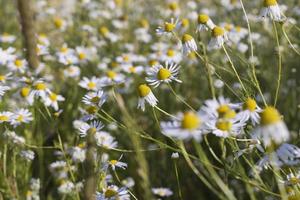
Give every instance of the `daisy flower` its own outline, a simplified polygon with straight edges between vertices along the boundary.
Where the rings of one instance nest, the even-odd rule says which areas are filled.
[[[284,165],[292,166],[296,165],[300,163],[300,148],[297,147],[297,146],[290,144],[285,143],[281,145],[277,150],[266,155],[257,162],[256,167],[257,170],[260,171],[264,168],[265,169],[269,167],[270,165],[272,166],[281,167]]]
[[[282,182],[285,183],[283,184],[290,186],[292,186],[300,184],[300,174],[299,172],[295,174],[293,173],[288,174],[286,178],[288,180]]]
[[[146,81],[150,84],[148,85],[154,86],[154,88],[158,87],[161,83],[166,82],[164,83],[169,83],[173,81],[175,81],[181,83],[181,82],[177,77],[180,67],[178,64],[174,63],[169,64],[167,61],[165,64],[165,66],[163,66],[160,64],[153,67],[149,69],[149,70],[147,73],[148,77],[146,77]]]
[[[91,131],[95,132],[95,133],[99,131],[104,127],[102,123],[99,121],[93,121],[90,123],[85,123],[85,122],[81,124],[80,125],[78,128],[80,137],[84,137],[87,136],[88,132]]]
[[[122,67],[124,71],[130,74],[140,74],[144,71],[144,67],[142,66],[135,66],[131,64],[125,64],[127,65],[123,65]]]
[[[204,125],[202,120],[198,113],[196,113],[189,111],[191,112],[181,113],[177,114],[176,119],[170,122],[161,122],[162,133],[167,136],[173,137],[178,139],[181,140],[188,140],[192,138],[198,141],[202,140],[202,135],[204,132],[203,125]]]
[[[9,62],[8,65],[8,67],[11,71],[16,72],[24,73],[27,68],[28,65],[26,60],[24,59],[17,59],[12,62]]]
[[[283,142],[288,140],[290,136],[289,132],[285,124],[282,120],[280,114],[277,110],[276,108],[269,106],[262,110],[260,114],[260,125],[255,129],[254,130],[252,134],[252,137],[256,139],[261,139],[263,143],[266,147],[271,146],[275,143],[276,144],[280,144]]]
[[[40,98],[45,99],[47,95],[47,93],[51,92],[50,91],[47,87],[47,86],[44,81],[40,80],[36,81],[33,85],[33,90],[32,88],[31,93],[30,95],[36,96],[38,97],[42,97]]]
[[[285,18],[282,14],[279,6],[276,0],[264,0],[264,5],[260,13],[260,17],[263,19],[267,18],[268,17],[273,20],[276,21],[283,21]]]
[[[109,134],[108,132],[102,131],[97,131],[94,136],[96,141],[97,146],[102,147],[107,149],[111,149],[116,148],[118,144],[114,137]]]
[[[221,119],[213,120],[206,122],[207,131],[211,131],[214,135],[225,138],[231,136],[236,136],[240,134],[241,134],[242,131],[245,124],[243,121],[239,121],[238,119],[234,118],[235,119],[222,118]]]
[[[96,194],[96,200],[130,200],[130,195],[128,193],[127,189],[125,187],[119,188],[119,187],[115,185],[111,185],[103,189],[103,192],[99,193],[98,191]]]
[[[8,122],[12,122],[11,121],[13,118],[13,113],[12,112],[4,111],[5,112],[0,112],[0,123]]]
[[[10,90],[10,87],[8,86],[4,86],[0,85],[0,97],[2,97],[5,93],[6,91]]]
[[[211,39],[208,45],[208,48],[211,49],[218,49],[222,47],[222,46],[228,39],[227,35],[224,29],[218,26],[215,26],[212,30],[211,35]]]
[[[156,29],[156,33],[159,35],[171,35],[173,32],[174,31],[179,27],[178,19],[176,19],[175,21],[173,17],[170,22],[165,22],[163,27],[159,27]]]
[[[16,36],[6,33],[2,33],[4,34],[0,35],[0,42],[5,43],[12,43],[16,40]]]
[[[150,88],[145,84],[141,84],[140,86],[139,84],[138,90],[139,96],[138,105],[137,107],[141,109],[143,112],[145,109],[145,102],[149,103],[152,107],[154,107],[156,106],[158,101],[157,99],[152,92]]]
[[[115,85],[116,84],[120,84],[124,83],[125,79],[125,76],[123,74],[110,70],[108,70],[105,75],[105,76],[100,79],[100,85],[104,87],[107,86]]]
[[[87,78],[88,77],[83,77],[83,79],[79,82],[79,86],[88,90],[92,90],[97,91],[99,88],[100,90],[100,79],[95,77],[94,75],[91,79]]]
[[[194,39],[191,35],[187,34],[184,34],[182,37],[182,48],[183,54],[187,55],[192,52],[196,52],[197,50],[197,45]]]
[[[12,62],[16,59],[16,55],[14,54],[16,49],[12,47],[7,48],[6,50],[3,50],[1,47],[0,50],[0,65],[6,65],[8,63]]]
[[[76,163],[81,163],[85,161],[86,157],[86,151],[85,149],[80,147],[81,146],[75,146],[77,147],[72,147],[71,151],[70,149],[70,154],[72,158],[72,160]]]
[[[198,21],[197,32],[199,32],[205,30],[210,30],[208,29],[212,30],[216,25],[213,22],[208,15],[204,14],[200,14],[199,16],[198,14]]]
[[[231,103],[229,99],[222,96],[221,96],[217,98],[219,99],[210,99],[205,101],[203,106],[201,108],[200,112],[201,112],[209,118],[209,119],[214,120],[218,118],[231,118],[235,117],[235,113],[234,109],[238,107],[238,105],[236,104]]]
[[[241,8],[241,4],[240,4],[239,0],[221,0],[221,4],[228,10],[230,11],[237,8]]]
[[[111,160],[108,162],[109,166],[112,166],[110,167],[114,170],[117,168],[126,169],[127,167],[127,163],[119,161],[121,160],[123,155],[122,154],[118,160]]]
[[[75,78],[79,76],[80,74],[80,68],[76,66],[69,66],[68,68],[64,69],[64,73],[65,77]]]
[[[160,59],[164,62],[173,63],[179,63],[181,61],[182,57],[180,52],[172,49],[168,49],[161,57],[163,57]]]
[[[33,120],[32,113],[27,109],[22,109],[24,108],[20,109],[13,114],[11,124],[15,127],[21,124],[22,123],[28,123]]]
[[[0,74],[0,82],[2,83],[6,83],[6,81],[12,79],[11,75],[12,77],[12,73],[10,72],[6,74]]]
[[[50,92],[46,97],[44,100],[44,102],[47,107],[49,106],[53,107],[55,111],[58,111],[59,110],[58,103],[60,101],[64,101],[65,99],[64,97],[60,95],[53,92]]]
[[[82,100],[83,103],[87,105],[92,105],[100,107],[106,102],[107,96],[104,92],[103,90],[99,90],[95,92],[90,92],[85,95]]]
[[[53,24],[54,24],[56,28],[62,31],[64,31],[66,29],[67,25],[66,21],[64,19],[57,17],[56,16],[53,20]]]
[[[152,188],[152,190],[153,194],[154,194],[160,197],[168,197],[172,195],[173,195],[172,189],[171,191],[169,188],[165,188],[159,187],[161,188]]]
[[[242,110],[237,114],[237,118],[238,118],[242,121],[248,121],[250,118],[252,125],[260,124],[259,123],[260,118],[259,114],[262,110],[257,104],[255,100],[251,98],[247,98],[243,104],[242,105]]]

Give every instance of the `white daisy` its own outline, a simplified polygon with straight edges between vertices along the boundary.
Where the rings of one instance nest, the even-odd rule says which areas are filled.
[[[173,17],[170,22],[165,22],[163,27],[159,27],[156,29],[156,33],[159,35],[171,35],[173,32],[174,31],[178,28],[179,28],[179,26],[178,19],[175,20]]]
[[[152,188],[152,190],[153,194],[154,194],[160,197],[168,197],[173,195],[172,189],[171,191],[169,188],[164,188],[160,187],[158,188]]]
[[[80,127],[78,127],[80,137],[86,137],[89,131],[97,132],[101,130],[104,126],[103,125],[100,121],[93,121],[90,123],[85,123],[85,122],[80,124]]]
[[[54,108],[55,111],[58,111],[59,110],[58,103],[60,101],[64,101],[65,99],[64,97],[60,95],[53,92],[49,92],[49,93],[44,100],[44,102],[46,106],[50,106]]]
[[[125,82],[125,76],[123,74],[110,70],[108,70],[105,75],[105,76],[100,79],[100,84],[102,87],[116,85],[121,84]]]
[[[33,120],[32,113],[27,109],[23,109],[23,108],[18,110],[13,114],[11,124],[15,127],[21,124],[22,123],[28,123]]]
[[[87,105],[92,105],[100,107],[106,102],[107,96],[104,92],[103,90],[99,90],[95,92],[90,92],[85,95],[82,100],[83,103]]]
[[[113,185],[111,185],[103,189],[103,192],[99,193],[98,191],[96,194],[96,200],[130,200],[130,195],[128,193],[127,189],[125,187],[119,188],[120,187]]]
[[[207,121],[206,124],[207,131],[213,132],[212,133],[216,136],[225,138],[231,136],[236,136],[242,133],[243,129],[244,125],[245,127],[245,122],[241,121],[240,122],[237,118],[231,119],[226,118],[222,118],[220,119]]]
[[[212,30],[211,35],[211,39],[208,45],[208,49],[217,49],[221,48],[224,43],[228,40],[227,34],[224,29],[218,26],[215,26]]]
[[[152,92],[150,88],[145,84],[141,84],[140,86],[139,84],[138,90],[139,96],[138,105],[137,107],[141,109],[143,112],[145,109],[145,102],[149,103],[152,107],[154,107],[156,106],[158,101],[157,99]]]
[[[13,118],[13,113],[12,112],[4,111],[5,112],[0,112],[0,123],[9,122],[11,122]]]
[[[259,123],[260,118],[259,114],[262,110],[257,104],[255,100],[251,98],[247,98],[243,104],[242,102],[241,108],[242,106],[242,110],[237,114],[237,118],[241,119],[239,120],[241,121],[245,121],[245,122],[249,120],[250,118],[252,125],[260,124]]]
[[[112,169],[115,170],[117,168],[126,169],[127,167],[127,163],[119,161],[121,160],[123,155],[122,154],[118,160],[112,160],[108,161],[109,167],[110,165]]]
[[[111,149],[116,148],[118,144],[114,137],[109,134],[108,132],[102,131],[97,131],[94,136],[96,141],[97,146],[102,147],[107,149]]]
[[[27,68],[28,65],[26,60],[24,59],[17,59],[12,62],[9,62],[7,66],[11,71],[16,72],[24,73]]]
[[[187,55],[192,52],[196,52],[197,50],[197,45],[194,39],[191,35],[187,34],[184,34],[182,37],[182,48],[183,54]]]
[[[208,15],[204,14],[200,14],[199,16],[198,14],[198,19],[197,32],[199,32],[205,30],[210,30],[208,29],[212,30],[216,25],[213,22]]]
[[[201,117],[198,113],[196,113],[189,111],[191,112],[181,113],[177,114],[175,119],[169,122],[161,122],[161,125],[162,133],[167,136],[176,138],[180,140],[188,140],[193,138],[194,139],[198,141],[202,140],[202,135],[205,133],[204,128],[204,124]]]
[[[262,19],[266,19],[268,17],[273,20],[276,21],[283,21],[285,18],[281,12],[280,8],[276,0],[264,0],[264,7],[261,9],[260,16]]]
[[[91,79],[87,78],[88,77],[83,77],[83,79],[79,82],[79,86],[88,90],[98,91],[96,90],[100,89],[100,79],[95,77],[94,75]]]
[[[165,65],[165,66],[160,65],[160,64],[155,66],[151,68],[147,71],[147,75],[146,80],[149,84],[149,85],[154,86],[154,88],[158,87],[161,83],[169,83],[173,81],[175,81],[180,83],[182,82],[178,79],[177,78],[179,71],[180,67],[178,64],[172,63],[170,64],[166,62]]]
[[[290,136],[289,132],[285,124],[282,120],[280,115],[278,111],[273,107],[267,106],[260,114],[260,125],[256,128],[254,130],[251,136],[255,139],[260,139],[266,147],[271,146],[275,143],[276,144],[280,144],[288,140]]]

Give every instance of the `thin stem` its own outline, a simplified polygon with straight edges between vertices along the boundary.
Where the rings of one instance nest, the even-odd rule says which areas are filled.
[[[272,20],[273,24],[273,28],[276,40],[278,55],[278,72],[277,85],[276,90],[274,103],[274,107],[276,106],[278,98],[279,92],[281,81],[282,65],[282,60],[280,46],[278,33],[276,25],[274,20]]]
[[[171,114],[170,114],[157,106],[154,106],[154,108],[155,108],[164,114],[172,118],[177,119],[179,119],[177,117]]]
[[[224,45],[222,45],[224,51],[227,57],[229,62],[230,62],[230,65],[236,76],[238,80],[241,85],[242,89],[243,89],[247,96],[249,96],[247,91],[242,81],[241,80],[241,79],[237,71],[236,70],[236,69],[227,51]]]
[[[170,84],[168,82],[168,85],[170,89],[174,96],[188,107],[192,110],[195,111],[195,109],[191,106],[182,98],[178,95],[177,94]]]
[[[300,55],[300,53],[292,43],[289,38],[285,30],[284,25],[282,25],[282,31],[284,35],[290,46],[291,46],[295,53],[298,53],[296,54]]]
[[[249,37],[250,51],[251,55],[251,59],[255,58],[254,57],[254,51],[252,35],[249,19],[242,0],[240,0],[240,3],[246,20],[248,31]],[[252,73],[255,83],[255,85],[262,98],[264,105],[267,106],[267,104],[263,94],[258,80],[256,74],[256,68],[254,62],[251,61],[250,64],[252,69]]]
[[[178,193],[180,199],[183,200],[181,189],[180,184],[178,170],[176,161],[174,159],[174,166],[176,178],[177,181]]]

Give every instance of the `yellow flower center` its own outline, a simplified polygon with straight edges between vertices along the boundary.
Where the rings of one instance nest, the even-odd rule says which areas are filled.
[[[0,75],[0,81],[5,81],[6,80],[6,76],[2,75]]]
[[[38,83],[35,85],[35,89],[38,90],[45,90],[46,89],[46,85],[43,83]]]
[[[230,110],[223,115],[223,118],[228,119],[232,119],[236,116],[236,112],[235,111],[230,109]]]
[[[257,106],[257,104],[255,100],[251,98],[249,98],[244,102],[243,107],[244,110],[248,110],[252,112],[255,111],[255,110]]]
[[[241,26],[237,26],[235,27],[237,32],[241,32],[242,28]]]
[[[123,60],[126,62],[129,62],[130,58],[128,55],[124,55],[126,56],[123,56]]]
[[[228,112],[231,110],[229,106],[227,105],[220,105],[217,109],[218,114],[222,117],[223,116]]]
[[[145,28],[149,27],[149,22],[145,19],[141,19],[140,21],[140,25]]]
[[[174,30],[175,26],[175,24],[171,23],[165,22],[165,27],[164,28],[166,32],[172,32]]]
[[[232,127],[232,123],[229,121],[220,120],[216,122],[216,127],[219,129],[223,131],[230,131]]]
[[[49,96],[50,100],[54,102],[57,101],[57,94],[53,93],[52,92]]]
[[[281,117],[279,113],[276,108],[269,106],[265,108],[260,114],[261,120],[261,124],[264,125],[268,125],[276,123],[280,121],[281,121]]]
[[[24,116],[23,115],[19,115],[16,120],[19,122],[23,122],[24,120]]]
[[[227,23],[227,25],[226,23],[224,28],[228,31],[229,31],[233,28],[232,25]]]
[[[167,56],[170,57],[174,57],[175,55],[175,51],[171,49],[170,48],[167,52]]]
[[[193,40],[193,37],[192,36],[188,34],[184,34],[182,37],[182,41],[183,43]]]
[[[264,0],[264,6],[267,7],[277,5],[277,1],[275,0]]]
[[[195,52],[191,52],[188,54],[188,58],[193,59],[197,58],[196,57],[196,53]]]
[[[192,130],[198,128],[201,122],[200,119],[195,113],[191,112],[186,112],[188,113],[185,113],[181,122],[181,126],[182,128]]]
[[[169,9],[172,9],[170,10],[175,11],[177,9],[178,9],[179,6],[178,5],[176,2],[173,2],[169,4]]]
[[[30,92],[30,88],[28,87],[23,87],[20,92],[20,93],[22,97],[27,97],[28,96]]]
[[[157,64],[159,62],[156,60],[150,60],[149,63],[150,66],[153,66]]]
[[[114,79],[115,78],[117,74],[113,71],[109,71],[108,70],[107,75],[110,79]]]
[[[212,32],[212,36],[214,37],[223,36],[225,32],[224,29],[218,26],[217,26],[213,28]]]
[[[87,85],[88,88],[90,89],[94,89],[96,87],[96,83],[92,82],[89,82]]]
[[[146,97],[151,91],[150,87],[149,87],[145,84],[141,84],[138,88],[139,96],[142,97]]]
[[[293,177],[289,179],[289,182],[294,185],[298,184],[299,182],[300,184],[300,179],[296,177]]]
[[[66,53],[68,50],[68,48],[66,47],[61,47],[60,51],[63,53]]]
[[[118,192],[112,189],[107,189],[104,194],[105,197],[108,198],[115,197],[118,193]]]
[[[103,35],[103,36],[107,36],[109,32],[108,28],[104,26],[103,26],[99,28],[99,33]]]
[[[0,121],[8,121],[9,119],[9,117],[5,115],[0,115]]]
[[[54,24],[57,28],[61,28],[63,24],[63,20],[59,18],[55,18],[54,20]]]
[[[89,106],[86,110],[89,114],[95,114],[97,111],[97,107],[93,106]]]
[[[204,14],[200,14],[198,17],[198,23],[201,24],[206,24],[208,22],[209,18],[209,16]]]
[[[93,103],[98,103],[100,100],[100,98],[96,96],[92,98],[91,101]]]
[[[237,2],[237,0],[230,0],[231,5],[232,4],[236,4]]]
[[[18,68],[22,67],[23,63],[23,61],[18,59],[16,60],[14,61],[16,62],[14,62],[17,68]]]
[[[134,66],[130,66],[132,67],[129,67],[129,71],[132,73],[135,73],[136,72],[136,68]]]
[[[118,161],[116,160],[111,160],[110,163],[112,165],[116,165]]]
[[[181,20],[182,26],[184,27],[188,27],[189,25],[189,20],[185,18]]]
[[[160,68],[162,69],[159,69],[157,76],[158,79],[160,80],[164,80],[168,79],[171,75],[171,73],[168,69],[164,68]]]
[[[86,55],[85,54],[81,52],[81,53],[78,54],[79,59],[82,60],[86,58]]]

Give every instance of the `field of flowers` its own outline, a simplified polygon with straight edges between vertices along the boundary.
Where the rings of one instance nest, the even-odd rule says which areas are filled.
[[[215,199],[228,200],[300,200],[300,0],[82,0],[0,0],[0,200],[52,200],[56,199],[71,200],[152,200],[156,199],[189,200]]]

